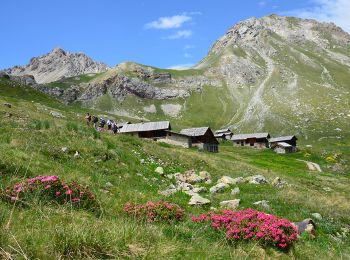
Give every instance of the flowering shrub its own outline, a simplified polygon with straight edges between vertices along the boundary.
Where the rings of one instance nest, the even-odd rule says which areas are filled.
[[[97,204],[95,195],[86,188],[75,182],[66,183],[60,180],[58,176],[39,176],[32,178],[28,179],[25,181],[18,183],[13,186],[9,187],[2,192],[1,196],[2,198],[11,202],[16,202],[23,203],[35,197],[39,197],[41,200],[54,201],[58,202],[59,204],[70,203],[75,206],[86,208],[91,208],[96,206]]]
[[[287,249],[293,242],[297,240],[297,231],[293,224],[288,220],[279,218],[273,215],[268,214],[251,209],[247,209],[242,211],[237,211],[225,210],[221,213],[214,213],[210,212],[207,214],[203,214],[197,217],[193,217],[192,220],[196,222],[209,222],[214,229],[218,231],[223,230],[226,234],[226,238],[233,240],[258,240],[262,245],[269,246],[274,246],[283,249]]]
[[[140,218],[144,218],[148,220],[146,221],[153,222],[158,222],[163,221],[167,222],[178,221],[182,220],[184,216],[184,211],[181,207],[176,204],[169,203],[164,201],[160,201],[158,202],[148,202],[144,204],[139,204],[139,205],[131,203],[126,203],[123,210],[128,214]]]

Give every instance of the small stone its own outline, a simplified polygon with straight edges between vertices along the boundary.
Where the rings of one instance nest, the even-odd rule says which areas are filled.
[[[322,189],[326,192],[331,192],[333,190],[329,187],[325,187]]]
[[[200,205],[198,206],[203,205],[210,204],[210,200],[202,197],[200,195],[196,194],[192,196],[188,204],[191,205]]]
[[[210,193],[217,193],[224,192],[224,191],[226,187],[227,189],[228,185],[224,183],[219,183],[214,186],[210,188]]]
[[[136,173],[137,176],[142,177],[144,175],[141,173]]]
[[[114,186],[111,182],[107,182],[105,185],[106,188],[112,188]]]
[[[203,182],[204,180],[203,178],[196,174],[191,174],[190,176],[186,176],[188,177],[186,178],[187,182],[193,184]]]
[[[192,196],[199,195],[197,193],[192,190],[187,190],[182,192],[184,192],[184,193],[190,196]]]
[[[210,179],[209,179],[205,181],[205,184],[212,184],[212,180]]]
[[[155,169],[155,173],[159,173],[157,174],[162,175],[164,174],[164,170],[163,167],[160,166]]]
[[[254,202],[253,205],[257,205],[262,207],[266,209],[269,209],[270,207],[268,203],[270,202],[266,200],[262,200],[260,201]]]
[[[232,200],[229,200],[220,202],[220,206],[223,207],[225,207],[231,209],[237,209],[240,203],[240,199],[236,199]]]
[[[224,183],[229,185],[236,184],[233,178],[232,178],[228,176],[224,176],[220,178],[217,182],[218,183]]]
[[[318,213],[313,213],[311,214],[315,219],[319,220],[322,220],[322,215]]]
[[[203,171],[199,172],[199,175],[202,179],[207,180],[211,179],[211,175],[206,171]]]
[[[172,178],[173,180],[174,176],[173,174],[170,174],[166,175],[167,178],[171,180]]]
[[[191,184],[183,182],[179,182],[177,187],[178,189],[178,190],[182,191],[186,191],[193,190],[193,186]]]
[[[300,222],[297,222],[293,223],[294,225],[297,229],[298,234],[300,235],[305,232],[309,233],[312,237],[315,237],[316,233],[316,226],[312,219],[308,218]]]
[[[13,106],[9,103],[4,103],[4,106],[8,107],[6,108],[11,108]]]
[[[74,155],[74,158],[79,158],[80,156],[80,154],[77,150]]]
[[[254,184],[263,184],[267,183],[267,181],[265,177],[261,175],[257,175],[249,177],[248,178],[249,183]]]
[[[233,179],[233,184],[244,183],[245,181],[243,177],[238,177]]]
[[[140,162],[142,164],[146,163],[145,162],[145,159],[141,159]]]
[[[178,191],[175,189],[167,189],[163,191],[161,191],[157,192],[161,195],[166,196],[170,196],[176,193]]]
[[[61,151],[65,153],[66,151],[67,153],[68,149],[67,147],[63,147],[62,146]]]
[[[193,192],[198,193],[206,193],[208,191],[206,187],[195,187],[194,189],[193,187]]]
[[[272,181],[271,185],[275,187],[280,188],[284,187],[287,183],[284,181],[282,181],[280,177],[277,177]]]
[[[237,187],[231,190],[231,195],[236,195],[240,193],[240,189]]]
[[[50,111],[50,115],[56,118],[63,118],[66,117],[61,114],[61,113],[54,111]]]

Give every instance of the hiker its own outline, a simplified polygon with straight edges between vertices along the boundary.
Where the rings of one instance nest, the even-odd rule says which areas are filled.
[[[92,122],[95,129],[97,128],[97,126],[98,118],[96,116],[92,116]]]
[[[91,117],[90,113],[87,113],[85,117],[86,125],[89,126],[90,126],[91,118]]]
[[[103,129],[106,123],[105,119],[104,118],[100,118],[100,120],[99,127]]]
[[[113,121],[111,128],[112,131],[115,135],[118,131],[118,128],[117,123]]]
[[[113,120],[108,119],[107,122],[107,126],[108,130],[111,130],[112,126]]]

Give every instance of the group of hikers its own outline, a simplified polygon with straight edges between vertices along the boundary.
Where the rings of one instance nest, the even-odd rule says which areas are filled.
[[[106,121],[102,116],[100,119],[97,117],[93,115],[92,117],[90,114],[91,113],[87,113],[85,117],[85,121],[87,126],[90,126],[91,122],[92,123],[94,128],[98,131],[104,131],[105,129],[105,125],[107,125],[107,130],[112,131],[115,135],[118,131],[118,127],[117,124],[118,123],[113,120],[109,119]]]

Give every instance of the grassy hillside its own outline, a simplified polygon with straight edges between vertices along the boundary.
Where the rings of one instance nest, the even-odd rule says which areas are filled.
[[[85,111],[77,107],[67,106],[27,88],[9,85],[3,80],[0,84],[0,189],[21,180],[39,175],[57,175],[62,179],[68,181],[74,180],[89,186],[96,195],[101,207],[101,212],[97,213],[62,205],[44,203],[38,198],[24,208],[0,201],[0,257],[5,258],[37,258],[41,259],[58,258],[110,258],[185,259],[270,258],[325,259],[348,258],[350,254],[350,237],[338,238],[336,233],[341,233],[341,229],[350,225],[350,182],[348,169],[340,174],[329,169],[335,164],[325,161],[325,156],[343,153],[336,160],[343,167],[348,166],[349,140],[344,138],[333,143],[328,142],[322,149],[315,147],[302,150],[296,154],[278,155],[269,150],[261,151],[233,147],[228,143],[220,146],[220,152],[216,154],[199,152],[194,149],[184,149],[120,135],[114,136],[107,133],[98,133],[83,124],[81,117]],[[189,197],[181,192],[169,197],[158,195],[158,190],[164,190],[172,181],[160,176],[153,171],[159,165],[163,166],[167,174],[191,169],[208,171],[212,176],[214,182],[223,175],[234,177],[262,174],[271,181],[278,176],[291,185],[278,190],[270,185],[238,184],[241,191],[236,197],[241,199],[240,209],[251,207],[294,221],[301,221],[315,212],[321,213],[324,219],[316,221],[318,234],[315,240],[303,236],[290,251],[284,252],[269,248],[265,249],[254,243],[230,243],[214,232],[190,221],[191,215],[208,212],[209,208],[196,208],[188,206]],[[148,223],[125,215],[122,210],[124,204],[129,201],[138,202],[156,201],[161,199],[178,204],[186,210],[185,221],[171,225],[163,223]],[[222,194],[204,195],[210,199],[213,207],[219,207],[219,201],[236,198],[228,190]],[[309,172],[305,164],[296,159],[309,160],[320,164],[324,173]],[[263,199],[269,201],[271,209],[264,209],[252,203]],[[65,118],[54,118],[48,113],[52,110],[61,113]],[[200,95],[192,97],[193,104],[202,104]],[[198,114],[198,119],[194,118],[194,123],[201,118],[200,110],[196,112],[197,106],[193,106],[194,114]],[[12,103],[12,108],[3,107],[4,102]],[[75,151],[80,151],[80,158],[74,158]],[[216,109],[215,104],[207,104],[212,110]],[[331,192],[324,192],[324,187],[332,188]],[[62,147],[68,147],[64,153]]]

